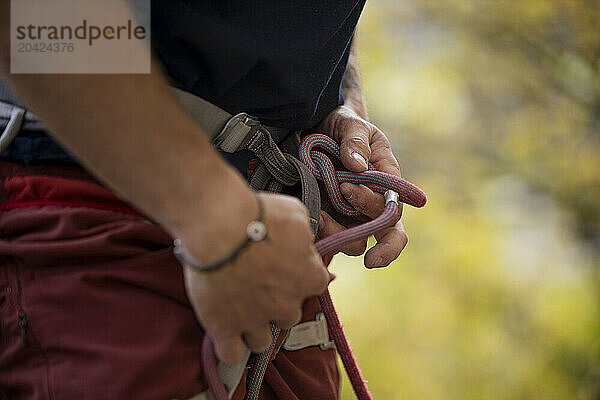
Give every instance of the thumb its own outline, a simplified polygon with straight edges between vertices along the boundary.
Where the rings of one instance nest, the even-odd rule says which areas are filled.
[[[361,172],[368,169],[368,164],[371,154],[370,144],[371,130],[369,126],[365,124],[355,122],[346,127],[345,131],[338,136],[341,137],[340,148],[341,159],[343,164],[348,170],[356,172]]]

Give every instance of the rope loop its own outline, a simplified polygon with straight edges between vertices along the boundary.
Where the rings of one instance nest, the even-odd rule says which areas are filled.
[[[375,170],[373,165],[369,162],[369,170],[359,173],[348,171],[336,171],[330,156],[337,160],[341,159],[339,146],[332,138],[323,134],[311,134],[303,139],[300,145],[299,154],[301,161],[306,164],[317,180],[323,183],[331,204],[335,210],[345,215],[353,217],[363,215],[354,209],[345,199],[339,188],[341,183],[346,182],[357,184],[363,184],[375,192],[383,194],[388,190],[392,190],[398,193],[401,202],[417,207],[422,207],[427,203],[427,198],[424,192],[416,186],[409,182],[396,176]],[[324,150],[325,152],[316,149]]]

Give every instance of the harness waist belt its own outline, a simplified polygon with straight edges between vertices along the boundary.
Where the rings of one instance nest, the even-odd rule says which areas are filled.
[[[230,153],[236,152],[254,125],[259,123],[247,113],[240,113],[235,116],[208,101],[189,92],[171,86],[174,95],[198,125],[202,127],[207,135],[216,146],[223,151]],[[293,131],[285,128],[265,126],[276,143],[280,142]]]

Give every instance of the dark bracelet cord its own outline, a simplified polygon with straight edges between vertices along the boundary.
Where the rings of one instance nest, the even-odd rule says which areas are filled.
[[[263,219],[264,215],[263,203],[260,197],[256,196],[258,204],[258,214],[257,219],[249,223],[246,230],[246,239],[226,257],[219,261],[210,265],[200,265],[191,261],[184,255],[184,251],[182,243],[180,239],[176,238],[173,243],[174,247],[173,252],[178,261],[183,265],[190,267],[199,272],[209,272],[217,270],[229,263],[233,262],[248,245],[252,242],[256,242],[264,239],[267,233]]]

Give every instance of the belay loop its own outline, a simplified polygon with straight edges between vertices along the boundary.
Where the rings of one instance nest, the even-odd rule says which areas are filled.
[[[298,174],[300,179],[321,181],[324,185],[331,204],[336,211],[349,216],[362,216],[343,197],[339,188],[340,183],[347,182],[364,185],[376,192],[385,194],[386,205],[383,213],[375,219],[325,238],[315,243],[315,248],[322,257],[333,254],[341,249],[345,244],[366,238],[375,233],[394,225],[398,217],[399,201],[419,208],[426,204],[427,198],[423,191],[406,180],[389,174],[374,170],[373,166],[369,164],[369,170],[359,173],[347,171],[336,171],[328,154],[335,159],[340,159],[340,148],[334,140],[324,134],[312,134],[303,138],[299,147],[300,162],[289,154],[284,155],[287,163],[293,164]],[[358,400],[367,400],[372,399],[353,354],[332,301],[328,289],[318,298],[327,323],[328,334],[333,340]],[[246,400],[257,400],[268,364],[274,355],[276,339],[285,333],[280,329],[271,325],[273,341],[267,350],[258,356],[254,366],[248,373]],[[203,365],[211,393],[216,400],[226,400],[228,396],[216,370],[216,361],[212,349],[206,350],[211,345],[209,335],[205,335]],[[268,160],[269,168],[257,168],[258,177],[252,177],[270,191],[280,192],[285,184],[276,178],[286,175],[278,173],[269,175],[277,157],[283,154],[266,149],[260,145],[261,161]],[[307,173],[298,172],[310,170],[310,178],[306,178]],[[315,185],[312,181],[308,185]]]

